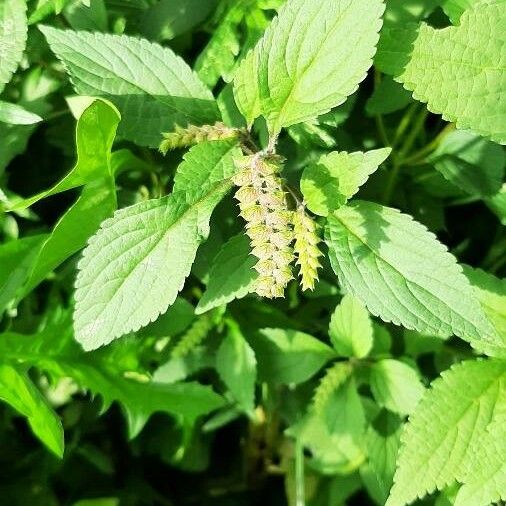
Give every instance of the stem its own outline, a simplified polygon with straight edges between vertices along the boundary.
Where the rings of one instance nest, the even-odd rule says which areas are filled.
[[[396,131],[394,137],[392,149],[397,146],[399,139],[401,139],[405,131],[410,123],[412,118],[418,109],[419,105],[420,104],[416,103],[410,106],[407,111],[402,118]]]
[[[377,114],[379,115],[375,115],[375,120],[379,136],[380,136],[381,140],[385,146],[392,146],[387,133],[382,114]],[[376,90],[381,82],[381,74],[376,70],[374,76],[374,82],[375,88]]]
[[[299,438],[297,438],[295,444],[295,494],[296,498],[295,503],[296,506],[305,506],[305,488],[304,465],[304,457],[303,446]]]

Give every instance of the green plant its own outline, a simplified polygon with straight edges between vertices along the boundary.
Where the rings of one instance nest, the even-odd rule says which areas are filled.
[[[0,498],[22,504],[282,504],[315,506],[349,504],[399,506],[422,500],[423,504],[477,506],[506,501],[506,280],[506,187],[504,181],[506,131],[505,0],[317,0],[131,0],[0,1],[0,399],[0,436],[7,449],[1,459]],[[48,452],[34,442],[17,415],[21,415]],[[112,408],[120,405],[127,424]]]

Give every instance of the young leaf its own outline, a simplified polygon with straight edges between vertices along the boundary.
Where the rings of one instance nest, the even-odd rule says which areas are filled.
[[[260,41],[237,70],[236,102],[249,124],[259,113],[266,117],[271,135],[275,137],[282,128],[316,117],[343,103],[365,77],[374,55],[384,6],[381,0],[322,0],[318,2],[311,0],[291,0],[283,5]]]
[[[374,397],[378,404],[386,408],[395,413],[402,415],[407,415],[412,413],[416,407],[425,390],[416,371],[411,367],[405,363],[394,359],[384,359],[375,363],[371,368],[370,386]]]
[[[391,152],[391,148],[383,148],[366,152],[356,152],[352,153],[342,152],[334,152],[321,156],[318,162],[311,164],[304,170],[301,180],[301,190],[308,208],[314,213],[325,217],[334,210],[345,204],[349,198],[356,194],[360,187],[366,182],[368,178],[385,160]]]
[[[54,454],[61,458],[64,451],[64,437],[62,425],[60,419],[50,406],[42,394],[31,381],[26,372],[8,364],[0,364],[0,399],[6,402],[10,405],[17,411],[28,419],[28,422],[34,433]]]
[[[20,105],[2,101],[0,99],[0,122],[16,125],[28,125],[40,122],[42,119],[40,116],[27,110]]]
[[[341,286],[364,302],[371,313],[387,321],[425,333],[444,337],[454,334],[476,345],[483,343],[492,344],[500,342],[500,338],[486,317],[461,269],[454,258],[440,242],[423,226],[397,210],[368,202],[358,201],[350,205],[342,207],[328,217],[326,236],[332,266],[339,278]]]
[[[90,241],[79,264],[79,272],[76,282],[74,325],[77,340],[88,350],[95,349],[131,331],[135,331],[154,320],[173,303],[191,269],[198,247],[209,235],[209,219],[214,208],[232,186],[228,180],[224,180],[201,194],[190,196],[182,191],[160,199],[146,201],[118,211],[113,217],[103,222],[101,229]]]
[[[503,413],[506,408],[506,362],[495,360],[469,360],[461,363],[442,373],[441,377],[434,381],[430,389],[426,393],[411,416],[402,436],[402,444],[392,490],[386,506],[402,506],[426,495],[436,489],[440,490],[455,480],[460,480],[475,445],[485,436],[487,428],[496,413]],[[482,462],[480,468],[486,466],[486,462]]]
[[[305,381],[315,374],[326,362],[335,356],[333,350],[321,341],[303,332],[287,329],[266,328],[261,330],[250,343],[254,350],[258,361],[258,370],[260,380],[274,383],[297,384]]]
[[[367,310],[357,298],[351,295],[347,294],[343,298],[332,315],[329,328],[329,335],[333,345],[338,354],[342,356],[349,357],[363,358],[368,354],[372,347],[373,341],[373,327]]]
[[[76,92],[82,95],[103,96],[112,101],[120,110],[123,120],[118,131],[120,135],[141,145],[158,146],[161,140],[161,132],[173,130],[175,125],[214,123],[219,117],[218,109],[211,93],[185,63],[168,48],[163,48],[157,44],[133,37],[94,33],[59,30],[48,26],[39,27],[46,37],[52,50],[63,63],[72,80]]]
[[[506,9],[503,0],[481,0],[464,12],[460,20],[459,26],[442,29],[435,29],[425,24],[420,26],[417,34],[408,29],[406,34],[392,34],[382,47],[381,51],[397,61],[394,77],[412,92],[415,99],[425,103],[430,111],[442,115],[444,119],[453,122],[461,129],[469,129],[502,144],[506,143],[506,103],[503,91],[506,86],[505,57],[502,44],[502,38],[506,21]]]
[[[243,298],[254,290],[254,283],[259,274],[253,268],[258,260],[251,253],[249,238],[242,233],[233,237],[223,245],[213,261],[209,275],[209,280],[205,291],[196,308],[196,313],[200,314],[214,308],[228,303],[235,299]]]
[[[26,44],[27,32],[26,4],[24,0],[0,0],[0,93],[3,89],[5,84],[8,83],[12,75],[15,71],[21,59]]]
[[[216,358],[216,369],[230,391],[232,395],[237,401],[243,410],[248,413],[252,413],[254,408],[255,387],[256,373],[256,361],[254,352],[243,336],[239,327],[235,322],[229,322],[228,331],[218,350]]]
[[[83,112],[78,120],[76,128],[76,141],[77,161],[71,171],[60,181],[49,189],[29,198],[16,202],[10,210],[18,210],[27,208],[40,200],[49,196],[81,186],[87,183],[112,176],[110,165],[111,151],[120,117],[116,108],[107,101],[97,99],[92,102]]]

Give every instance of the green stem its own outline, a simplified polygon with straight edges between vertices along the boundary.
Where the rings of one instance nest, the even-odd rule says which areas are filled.
[[[304,464],[304,457],[303,446],[299,438],[297,438],[295,444],[295,489],[296,487],[295,494],[296,498],[295,503],[296,506],[305,506],[305,487]]]
[[[404,133],[411,122],[412,117],[414,116],[419,107],[419,103],[415,103],[410,106],[402,118],[396,131],[394,137],[392,148],[394,149],[397,145],[399,140],[403,137]]]

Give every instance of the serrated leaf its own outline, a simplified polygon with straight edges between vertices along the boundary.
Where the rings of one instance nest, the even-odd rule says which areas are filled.
[[[360,187],[366,182],[368,178],[385,160],[391,152],[391,148],[384,148],[365,152],[334,152],[321,156],[318,162],[311,164],[304,170],[301,180],[301,190],[308,208],[314,213],[325,217],[334,210],[345,204],[349,198],[356,194]]]
[[[469,360],[461,363],[442,373],[441,377],[434,381],[431,387],[424,396],[411,416],[401,438],[402,442],[394,484],[386,506],[402,506],[437,489],[441,489],[450,484],[464,472],[474,444],[479,443],[496,413],[504,413],[506,408],[506,362],[495,360]]]
[[[209,219],[214,208],[231,187],[231,183],[225,180],[192,200],[184,191],[160,199],[143,202],[116,212],[112,218],[105,221],[99,231],[90,241],[79,264],[79,272],[76,282],[76,305],[74,319],[76,338],[88,351],[108,343],[126,333],[137,330],[155,319],[173,303],[191,269],[198,247],[209,235]]]
[[[489,345],[500,342],[499,337],[482,310],[469,283],[455,259],[447,250],[425,227],[397,210],[369,202],[357,201],[350,205],[342,207],[328,217],[326,236],[331,263],[343,289],[359,298],[373,315],[394,323],[426,334],[444,337],[454,334],[477,346],[483,343]]]
[[[390,359],[383,359],[373,364],[371,368],[370,385],[373,395],[378,404],[401,416],[411,414],[416,407],[425,390],[415,369],[405,363],[398,360]]]
[[[24,0],[0,0],[0,93],[3,89],[5,84],[9,82],[19,63],[26,45],[27,31],[26,4]]]
[[[436,29],[422,23],[416,32],[411,29],[398,31],[383,39],[379,52],[386,54],[393,64],[394,77],[412,92],[415,99],[425,103],[431,112],[443,115],[444,119],[455,123],[459,129],[469,129],[502,144],[506,143],[506,101],[504,95],[506,84],[506,56],[502,45],[506,14],[506,6],[503,0],[481,0],[463,13],[459,26]]]
[[[465,131],[455,131],[445,136],[437,148],[427,159],[446,179],[464,191],[472,195],[485,196],[491,196],[497,193],[501,188],[504,175],[504,168],[506,164],[506,156],[502,148],[495,143]]]
[[[470,282],[474,292],[484,311],[488,318],[495,328],[501,339],[496,346],[484,346],[483,349],[488,355],[499,357],[506,357],[506,279],[500,279],[484,271],[465,266],[464,272]]]
[[[469,472],[461,479],[464,483],[455,499],[454,506],[487,506],[506,500],[506,464],[505,460],[506,450],[506,420],[499,418],[489,425],[479,441],[474,447],[475,451],[469,454],[468,460]]]
[[[114,141],[117,127],[120,121],[120,117],[116,108],[108,102],[98,99],[92,102],[83,112],[79,118],[76,127],[76,142],[77,160],[75,165],[65,177],[49,189],[33,196],[15,203],[9,210],[17,210],[24,209],[44,198],[85,184],[112,176],[110,164],[112,145]]]
[[[316,117],[343,103],[357,88],[358,84],[364,79],[375,51],[384,5],[380,0],[322,0],[318,2],[311,0],[290,0],[284,4],[253,51],[245,59],[237,71],[235,94],[237,104],[249,124],[260,114],[266,117],[271,135],[275,137],[282,128]]]
[[[259,274],[253,269],[258,260],[251,253],[250,239],[242,233],[228,240],[222,247],[212,262],[207,287],[196,308],[196,313],[201,314],[214,308],[228,303],[235,299],[239,299],[244,297],[253,290],[253,285]]]
[[[471,7],[480,0],[444,0],[441,5],[441,6],[444,11],[448,16],[453,24],[458,24],[461,16],[465,10]]]
[[[239,327],[235,322],[229,322],[228,331],[219,348],[216,357],[216,369],[234,398],[235,398],[243,410],[248,413],[252,413],[254,408],[256,372],[256,360],[254,352],[243,336]]]
[[[373,343],[373,329],[371,320],[366,309],[358,299],[351,295],[347,294],[343,298],[340,303],[336,308],[332,315],[329,327],[329,335],[332,343],[339,356],[362,358],[368,354],[372,347]]]
[[[62,425],[59,417],[50,406],[42,394],[36,387],[30,379],[25,371],[12,365],[4,363],[0,365],[0,399],[12,406],[14,409],[27,418],[29,425],[36,436],[46,445],[48,449],[61,458],[64,451],[64,437]]]
[[[106,97],[117,106],[123,118],[118,133],[122,136],[139,144],[157,147],[161,140],[161,132],[173,130],[175,125],[214,123],[218,119],[219,113],[212,94],[184,62],[169,49],[136,37],[63,30],[59,30],[48,26],[40,26],[51,48],[64,65],[78,94]]]
[[[288,329],[265,328],[258,332],[250,342],[258,361],[258,371],[260,381],[266,381],[276,384],[297,384],[305,381],[315,374],[326,362],[336,355],[331,348],[311,335],[299,331]]]
[[[28,125],[40,122],[42,119],[40,116],[27,110],[20,105],[2,101],[0,101],[0,122],[16,125]]]

